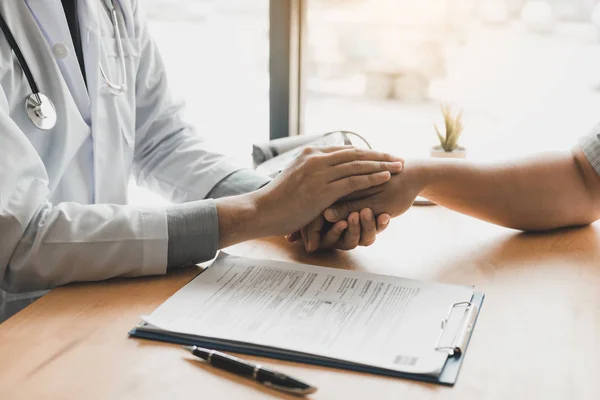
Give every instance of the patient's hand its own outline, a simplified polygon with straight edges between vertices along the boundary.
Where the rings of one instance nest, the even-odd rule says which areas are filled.
[[[392,176],[389,181],[379,186],[357,192],[347,196],[328,208],[323,214],[329,223],[336,223],[345,219],[354,212],[368,207],[376,214],[387,214],[394,218],[402,214],[410,208],[416,198],[423,189],[424,185],[424,181],[420,175],[418,168],[409,165],[400,173]]]
[[[346,220],[341,220],[334,223],[328,223],[322,215],[318,217],[300,231],[294,233],[286,236],[289,242],[294,242],[302,238],[307,252],[330,249],[350,250],[359,246],[368,246],[375,242],[376,235],[386,229],[391,218],[388,214],[382,214],[375,217],[371,209],[366,208],[356,212],[351,213]]]

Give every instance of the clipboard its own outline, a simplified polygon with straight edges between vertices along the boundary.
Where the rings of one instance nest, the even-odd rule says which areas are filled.
[[[470,301],[453,304],[449,309],[448,316],[441,321],[440,332],[437,342],[431,344],[439,351],[446,352],[448,357],[440,375],[436,376],[406,373],[351,363],[344,361],[333,359],[293,353],[271,348],[260,348],[249,346],[237,342],[225,343],[216,343],[198,338],[191,338],[164,332],[149,331],[143,329],[143,322],[128,332],[131,337],[191,346],[194,345],[224,351],[316,365],[327,367],[408,379],[433,383],[452,387],[457,381],[460,370],[466,356],[467,349],[475,327],[485,296],[482,292],[474,292]],[[448,331],[448,321],[458,314],[461,318],[458,328],[453,332]],[[443,342],[450,337],[447,343]]]

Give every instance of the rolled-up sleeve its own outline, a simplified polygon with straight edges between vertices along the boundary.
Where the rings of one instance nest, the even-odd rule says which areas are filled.
[[[586,157],[597,173],[600,174],[600,124],[598,124],[585,136],[580,139],[579,144]]]

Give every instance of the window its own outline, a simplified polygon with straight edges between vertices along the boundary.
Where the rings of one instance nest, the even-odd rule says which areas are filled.
[[[175,96],[184,100],[186,104],[186,117],[209,142],[212,148],[233,157],[244,165],[251,166],[252,143],[269,140],[268,58],[269,46],[268,34],[269,18],[268,0],[145,0],[145,7],[150,33],[157,43],[166,66],[170,86]],[[136,204],[162,202],[144,190],[131,185],[131,201]]]
[[[405,156],[425,156],[437,140],[432,124],[441,120],[439,104],[446,101],[464,112],[465,130],[460,142],[469,149],[469,158],[504,158],[543,150],[568,149],[600,119],[600,6],[593,0],[565,0],[543,1],[500,0],[307,0],[305,74],[304,134],[341,129],[355,130],[368,138],[374,146]]]

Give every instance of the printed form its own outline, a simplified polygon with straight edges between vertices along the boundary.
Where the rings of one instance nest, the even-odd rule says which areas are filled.
[[[159,307],[152,315],[143,317],[144,321],[161,330],[184,334],[286,350],[404,372],[436,375],[440,373],[449,355],[434,349],[440,331],[440,325],[454,303],[472,300],[473,287],[418,281],[383,275],[267,260],[259,260],[236,257],[221,253],[213,264]]]

